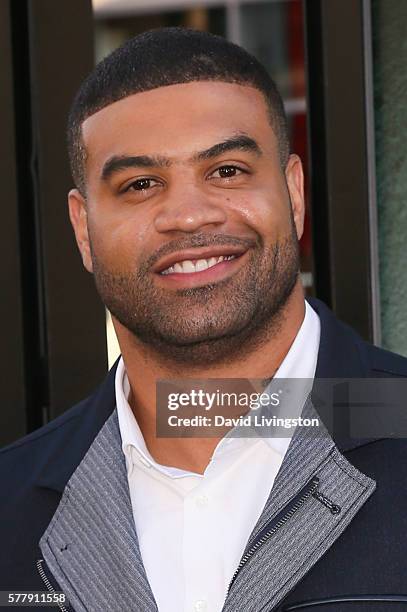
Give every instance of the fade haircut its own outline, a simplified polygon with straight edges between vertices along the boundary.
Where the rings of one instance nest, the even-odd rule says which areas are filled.
[[[274,83],[263,66],[251,55],[242,48],[219,36],[204,32],[182,28],[161,28],[145,32],[127,41],[98,64],[82,84],[73,102],[69,115],[67,132],[69,157],[72,175],[76,186],[85,197],[86,191],[85,167],[86,163],[86,151],[83,143],[81,126],[86,119],[98,111],[115,102],[134,94],[169,85],[201,81],[218,81],[251,86],[263,93],[267,105],[271,124],[277,139],[281,166],[285,168],[289,154],[289,145],[287,121],[281,97]]]

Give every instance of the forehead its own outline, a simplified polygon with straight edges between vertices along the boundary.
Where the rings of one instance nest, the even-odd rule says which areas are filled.
[[[253,87],[231,83],[208,81],[167,86],[129,96],[104,108],[86,119],[82,125],[82,135],[89,162],[99,165],[112,155],[135,154],[160,154],[177,157],[188,156],[194,151],[202,150],[239,132],[248,134],[259,142],[275,150],[276,144],[265,99],[262,93]]]

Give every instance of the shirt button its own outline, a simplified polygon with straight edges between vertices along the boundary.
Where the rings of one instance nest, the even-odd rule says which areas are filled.
[[[205,507],[207,506],[209,502],[209,498],[205,495],[201,495],[197,497],[196,497],[195,501],[197,506],[200,507]],[[203,611],[206,608],[202,608]]]
[[[204,600],[199,600],[195,602],[194,609],[197,612],[205,612],[207,609],[207,602]]]

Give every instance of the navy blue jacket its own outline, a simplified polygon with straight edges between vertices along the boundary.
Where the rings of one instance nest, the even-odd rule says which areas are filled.
[[[334,438],[338,448],[352,464],[377,482],[377,489],[344,532],[278,607],[279,612],[302,609],[320,612],[353,612],[364,610],[379,612],[407,610],[407,442],[403,439],[351,439],[344,431]],[[0,590],[19,591],[26,590],[45,591],[36,563],[42,556],[38,544],[59,503],[64,487],[115,406],[114,366],[96,392],[45,426],[0,451],[0,485],[1,497],[0,520],[1,538],[0,561]],[[336,319],[330,310],[319,300],[309,299],[321,319],[321,340],[315,378],[407,377],[407,359],[364,342],[353,330]]]

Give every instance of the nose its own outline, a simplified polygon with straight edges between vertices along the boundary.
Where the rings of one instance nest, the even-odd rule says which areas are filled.
[[[204,226],[213,224],[218,225],[225,223],[227,217],[225,207],[218,201],[213,201],[210,196],[197,186],[189,186],[188,188],[178,189],[173,189],[171,193],[167,193],[167,197],[164,204],[158,213],[155,219],[155,227],[157,231],[161,233],[173,231],[188,232],[195,232]]]

